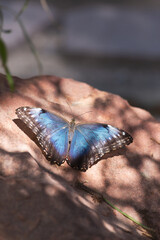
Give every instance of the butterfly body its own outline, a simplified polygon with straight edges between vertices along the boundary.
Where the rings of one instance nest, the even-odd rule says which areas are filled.
[[[65,160],[72,167],[82,171],[86,171],[90,167],[99,159],[105,154],[115,150],[123,147],[129,144],[133,141],[132,137],[126,132],[110,125],[98,123],[82,124],[76,124],[74,117],[70,122],[54,113],[53,114],[45,110],[40,108],[21,107],[16,110],[17,116],[30,128],[35,135],[47,159],[51,161],[51,163],[55,163],[60,166]]]

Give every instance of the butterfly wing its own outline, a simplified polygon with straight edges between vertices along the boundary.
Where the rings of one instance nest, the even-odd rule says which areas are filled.
[[[84,171],[88,169],[88,167],[90,167],[99,159],[106,153],[109,153],[110,151],[118,149],[123,147],[126,145],[130,144],[133,140],[131,136],[126,132],[124,131],[111,126],[112,125],[100,124],[80,124],[76,126],[73,138],[71,144],[69,152],[68,161],[67,161],[70,166],[78,169]]]
[[[53,114],[40,108],[21,107],[16,110],[16,112],[17,116],[29,127],[36,136],[37,139],[42,148],[42,149],[46,156],[48,160],[49,160],[53,163],[58,163],[56,164],[61,165],[64,161],[66,157],[68,149],[68,142],[69,126],[68,122],[63,119],[55,114]]]

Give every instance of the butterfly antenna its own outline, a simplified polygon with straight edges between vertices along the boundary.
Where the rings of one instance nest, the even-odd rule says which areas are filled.
[[[82,114],[78,115],[77,114],[74,118],[74,119],[87,113],[94,112],[92,111],[88,111]],[[67,99],[66,100],[66,101],[68,105],[72,115],[73,115],[73,112],[71,107]]]
[[[88,111],[84,113],[76,116],[74,117],[76,118],[83,115],[87,113],[94,112],[92,111]]]
[[[66,100],[67,104],[69,107],[71,113],[73,116],[73,112],[71,107],[67,99]]]

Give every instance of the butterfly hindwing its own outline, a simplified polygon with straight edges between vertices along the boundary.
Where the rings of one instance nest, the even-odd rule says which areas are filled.
[[[118,149],[127,145],[131,143],[133,139],[132,138],[129,134],[124,131],[111,126],[112,125],[100,124],[78,124],[75,128],[75,130],[69,151],[68,164],[77,169],[84,171],[88,169],[88,167],[90,167],[99,159],[106,153],[109,153],[110,151]]]
[[[110,125],[97,123],[93,124],[76,124],[74,119],[70,122],[55,114],[49,112],[40,108],[21,107],[16,110],[17,116],[30,128],[35,135],[42,149],[45,154],[47,159],[56,164],[61,165],[66,159],[68,164],[72,167],[82,171],[86,171],[90,167],[105,154],[123,147],[129,144],[133,141],[132,137],[126,132]]]
[[[42,149],[46,156],[50,161],[59,164],[57,165],[61,165],[64,161],[66,157],[68,149],[69,124],[67,121],[60,117],[55,114],[50,113],[40,108],[21,107],[16,110],[16,113],[21,120],[31,129],[36,136],[37,139],[42,148]]]

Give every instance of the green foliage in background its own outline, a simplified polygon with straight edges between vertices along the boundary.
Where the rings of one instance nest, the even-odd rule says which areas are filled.
[[[11,90],[13,91],[14,89],[14,82],[8,67],[7,64],[7,54],[8,56],[7,51],[7,49],[5,44],[3,40],[2,39],[1,37],[0,40],[0,55],[2,63],[2,65],[5,71],[8,82],[9,85]]]
[[[7,78],[9,86],[12,92],[14,89],[14,81],[10,72],[8,65],[8,54],[7,47],[2,37],[2,33],[9,34],[10,34],[13,32],[9,29],[3,29],[4,18],[3,15],[3,10],[5,10],[9,12],[13,15],[15,20],[18,23],[29,46],[31,51],[35,58],[38,66],[39,72],[40,75],[42,72],[42,65],[39,58],[35,47],[28,33],[27,32],[25,27],[21,19],[21,16],[24,11],[27,7],[30,1],[31,0],[25,0],[23,5],[19,12],[17,13],[16,13],[10,8],[4,5],[0,5],[0,56],[1,62]]]

